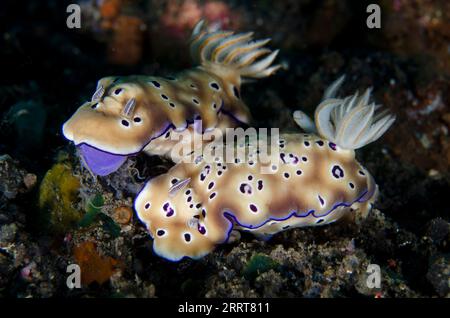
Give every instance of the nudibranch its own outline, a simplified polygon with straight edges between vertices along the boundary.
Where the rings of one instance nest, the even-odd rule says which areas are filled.
[[[209,30],[201,20],[193,30],[190,47],[192,57],[197,66],[171,77],[138,76],[108,77],[100,79],[91,101],[84,103],[63,126],[63,134],[79,148],[83,161],[94,174],[102,176],[112,173],[120,167],[129,156],[143,151],[149,154],[168,156],[171,149],[181,139],[172,135],[187,131],[193,134],[201,134],[206,130],[217,128],[222,129],[249,122],[249,110],[240,97],[241,84],[245,79],[262,78],[272,75],[281,66],[272,64],[278,52],[264,47],[270,39],[252,40],[253,33],[235,34],[231,31]],[[201,119],[202,129],[194,124],[196,119]]]
[[[279,150],[279,160],[269,163],[258,160],[228,163],[223,160],[208,162],[202,160],[178,163],[167,172],[148,181],[135,200],[135,209],[139,218],[146,226],[153,240],[153,249],[156,254],[172,261],[178,261],[185,257],[197,259],[211,252],[215,246],[228,241],[233,230],[247,231],[264,238],[290,228],[329,224],[345,216],[355,215],[366,216],[377,196],[378,188],[371,175],[355,158],[354,150],[376,140],[392,125],[395,117],[384,111],[378,112],[379,105],[369,104],[370,89],[361,96],[357,94],[342,99],[331,97],[342,81],[342,77],[331,86],[315,112],[314,122],[303,113],[298,111],[294,113],[294,119],[306,132],[301,134],[282,134],[276,146]],[[271,174],[263,173],[262,165],[270,165],[277,171]]]

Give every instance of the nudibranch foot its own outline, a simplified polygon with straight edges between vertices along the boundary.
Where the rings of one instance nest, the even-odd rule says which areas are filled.
[[[105,176],[115,171],[127,160],[128,156],[111,154],[107,152],[99,150],[93,147],[86,144],[82,144],[78,146],[83,165],[93,173],[94,175]]]

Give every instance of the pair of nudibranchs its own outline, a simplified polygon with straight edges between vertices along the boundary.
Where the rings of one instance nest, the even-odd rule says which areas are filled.
[[[356,161],[354,150],[378,139],[394,123],[395,117],[385,111],[378,111],[381,106],[370,103],[370,88],[361,97],[357,94],[344,98],[334,97],[344,78],[340,77],[326,90],[323,100],[317,108],[313,120],[300,111],[294,112],[294,120],[306,132],[301,134],[282,134],[276,146],[279,156],[274,173],[263,173],[266,163],[258,160],[258,148],[254,153],[257,159],[246,162],[226,162],[220,158],[211,163],[201,159],[179,162],[167,172],[148,181],[135,200],[135,209],[140,220],[145,223],[153,239],[154,252],[167,259],[177,261],[184,257],[199,258],[211,252],[217,245],[228,241],[236,230],[247,231],[264,238],[290,228],[328,224],[348,215],[367,215],[377,195],[377,186],[369,172]],[[171,77],[134,76],[120,77],[107,77],[100,80],[91,101],[84,103],[63,126],[64,136],[76,144],[83,163],[93,174],[103,176],[113,173],[130,157],[142,151],[152,155],[171,156],[171,150],[179,141],[174,135],[187,133],[194,135],[213,129],[223,130],[249,123],[249,110],[240,98],[241,79],[268,77],[281,67],[272,64],[277,54],[264,47],[269,40],[252,41],[252,33],[236,34],[227,31],[209,30],[200,22],[192,32],[191,53],[198,66]],[[201,120],[203,128],[199,130],[195,122]]]

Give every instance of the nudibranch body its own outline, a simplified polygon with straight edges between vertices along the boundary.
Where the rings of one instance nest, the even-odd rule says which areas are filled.
[[[388,114],[374,115],[375,105],[367,105],[369,91],[361,97],[354,96],[344,99],[325,99],[316,110],[315,126],[311,126],[317,133],[281,135],[279,142],[279,161],[268,163],[252,159],[239,163],[226,163],[222,161],[206,162],[179,163],[166,173],[149,181],[136,199],[135,208],[139,217],[146,225],[153,239],[154,252],[168,260],[177,261],[184,257],[199,258],[211,252],[215,246],[228,240],[232,230],[243,230],[265,237],[290,228],[328,224],[346,215],[357,213],[363,216],[367,215],[377,195],[377,187],[370,173],[356,161],[354,149],[375,140],[393,123],[394,117]],[[272,174],[263,173],[265,164],[276,171]],[[297,122],[300,114],[296,112]]]
[[[202,134],[193,122],[197,119],[201,119],[203,130],[216,128],[222,129],[249,122],[249,110],[240,98],[240,87],[243,78],[260,78],[270,76],[281,66],[271,66],[278,52],[263,47],[268,43],[269,39],[252,41],[252,33],[239,34],[223,31],[206,31],[201,21],[193,31],[191,46],[191,54],[199,66],[180,73],[172,77],[137,76],[115,77],[107,77],[100,80],[91,101],[84,103],[63,126],[63,133],[66,138],[72,141],[79,147],[84,162],[95,174],[106,175],[116,170],[128,157],[141,151],[157,155],[167,155],[180,138],[175,138],[174,134],[188,131],[193,134]]]

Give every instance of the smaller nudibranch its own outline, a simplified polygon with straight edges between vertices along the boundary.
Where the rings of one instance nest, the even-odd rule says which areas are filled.
[[[264,47],[270,39],[253,41],[252,33],[238,34],[227,31],[210,31],[199,21],[193,32],[190,48],[193,60],[200,65],[171,77],[140,76],[106,77],[99,80],[91,101],[84,103],[63,126],[63,134],[79,148],[83,161],[93,173],[103,176],[111,173],[118,169],[128,157],[142,151],[152,155],[171,156],[170,151],[181,138],[173,136],[186,130],[191,134],[202,134],[194,124],[194,120],[201,119],[203,129],[208,130],[216,128],[223,129],[249,122],[249,110],[240,97],[241,80],[248,78],[262,78],[272,75],[281,65],[271,66],[278,52],[270,50]]]
[[[289,228],[329,224],[345,216],[359,215],[365,218],[377,196],[378,188],[371,175],[356,159],[354,150],[376,140],[393,124],[395,117],[385,112],[375,113],[379,106],[369,103],[370,89],[361,96],[357,94],[341,99],[332,97],[342,82],[342,77],[327,90],[324,101],[316,108],[314,122],[302,112],[294,112],[294,120],[307,132],[303,134],[282,134],[278,144],[280,154],[278,162],[264,163],[260,160],[237,163],[226,163],[222,160],[211,163],[200,160],[190,163],[183,162],[176,165],[166,173],[148,181],[135,200],[135,209],[140,220],[145,224],[153,239],[153,246],[155,253],[171,261],[178,261],[184,257],[199,258],[211,252],[215,246],[228,241],[232,230],[244,230],[261,237],[267,237]],[[277,171],[273,174],[263,173],[262,167],[270,164]]]

